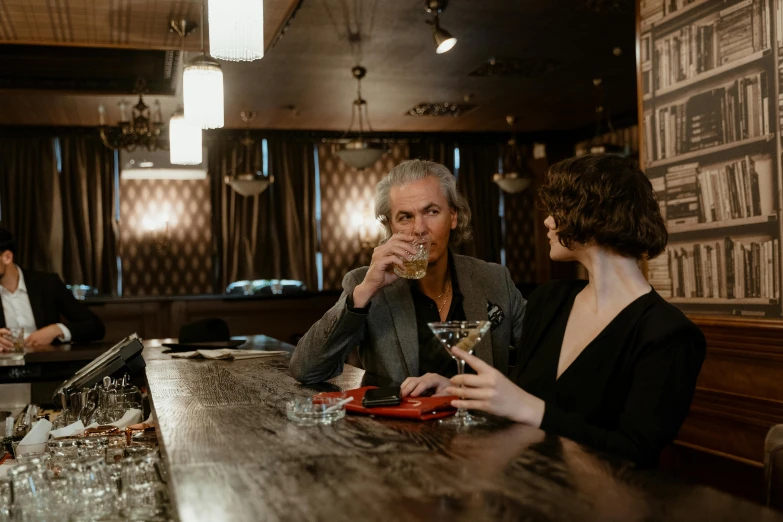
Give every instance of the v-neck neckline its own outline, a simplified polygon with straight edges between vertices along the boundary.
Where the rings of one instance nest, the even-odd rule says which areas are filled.
[[[624,315],[638,303],[654,294],[655,290],[652,288],[629,303],[614,316],[606,325],[581,351],[559,376],[557,375],[562,348],[568,323],[576,298],[586,287],[586,285],[581,288],[575,290],[567,301],[568,307],[561,316],[560,320],[564,322],[562,329],[562,333],[559,339],[559,346],[555,360],[554,370],[555,386],[557,386],[565,375],[570,371],[590,348],[609,331],[614,327],[620,317]]]

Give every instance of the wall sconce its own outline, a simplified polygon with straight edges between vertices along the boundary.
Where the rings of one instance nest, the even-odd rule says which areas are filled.
[[[356,212],[352,214],[351,221],[353,231],[359,238],[360,247],[362,250],[375,248],[380,241],[382,231],[381,226],[371,213],[367,212],[362,213]]]
[[[163,213],[152,216],[145,215],[142,220],[142,227],[146,236],[154,242],[156,248],[159,253],[169,253],[171,249],[170,238],[170,217],[168,213]]]

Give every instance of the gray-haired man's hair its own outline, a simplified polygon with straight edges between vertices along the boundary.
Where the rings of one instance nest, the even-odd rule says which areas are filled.
[[[392,187],[403,185],[430,177],[437,179],[451,209],[456,210],[458,216],[456,229],[451,230],[449,242],[453,247],[473,237],[470,224],[471,216],[471,211],[465,198],[458,193],[456,186],[456,178],[445,166],[435,162],[415,159],[403,162],[392,169],[387,176],[382,179],[376,187],[375,210],[376,219],[384,226],[385,232],[384,242],[392,236],[391,217],[391,205],[390,192]]]

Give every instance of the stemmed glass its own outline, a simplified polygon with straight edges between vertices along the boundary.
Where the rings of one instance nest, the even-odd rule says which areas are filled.
[[[472,354],[475,347],[488,332],[491,324],[489,321],[450,321],[446,322],[429,323],[428,326],[450,355],[457,363],[459,376],[464,374],[465,361],[456,357],[451,350],[454,346]],[[456,426],[469,426],[484,423],[485,419],[470,415],[466,409],[459,408],[455,416],[440,421],[441,423]]]

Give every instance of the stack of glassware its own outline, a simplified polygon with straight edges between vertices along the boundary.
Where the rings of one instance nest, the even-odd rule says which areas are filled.
[[[170,521],[166,474],[157,449],[151,445],[130,444],[126,446],[125,435],[120,433],[115,435],[53,439],[48,442],[46,453],[19,455],[18,464],[9,471],[7,477],[0,479],[0,521],[16,521],[133,520]]]

